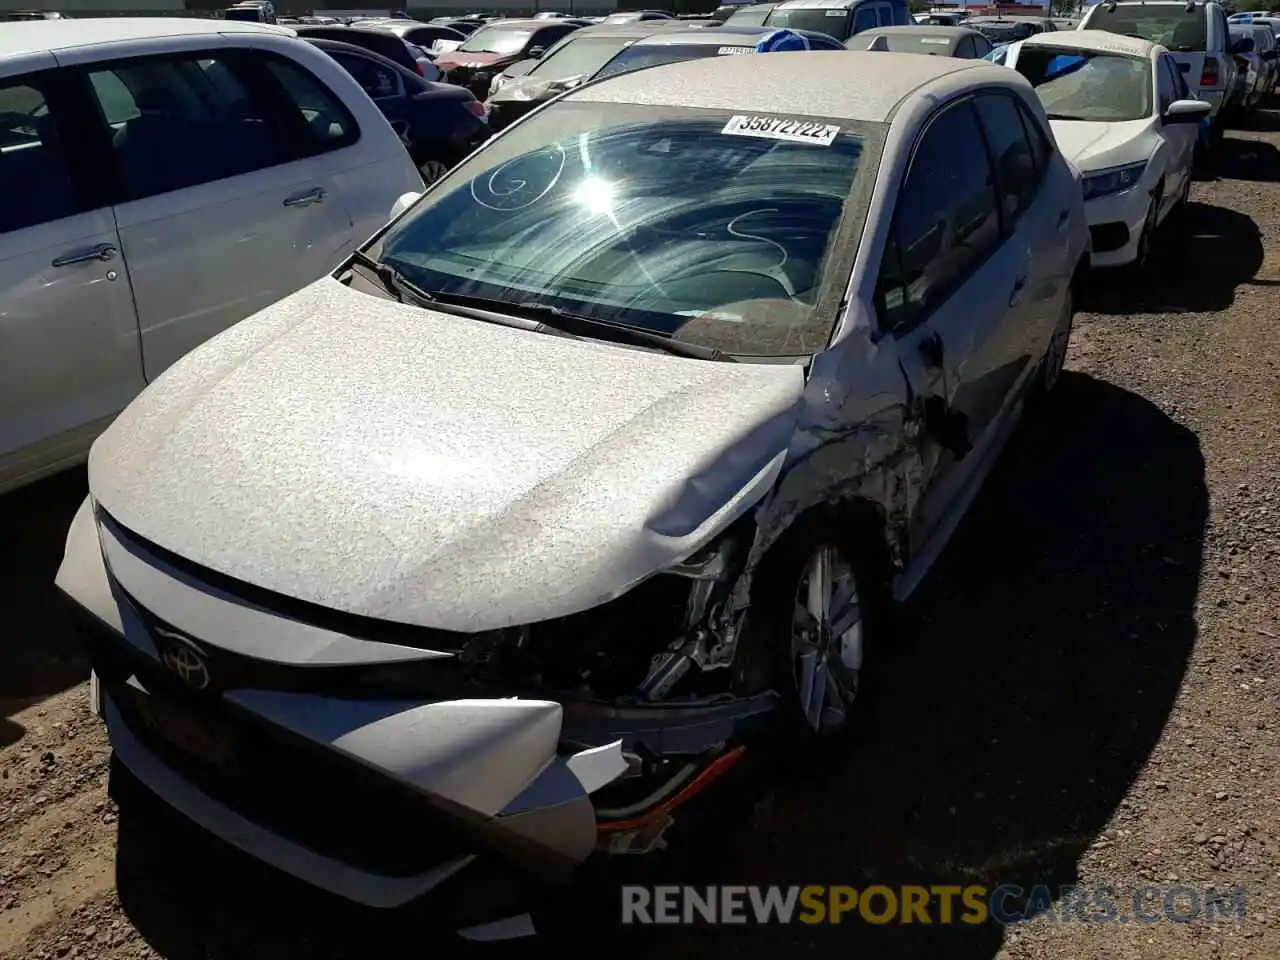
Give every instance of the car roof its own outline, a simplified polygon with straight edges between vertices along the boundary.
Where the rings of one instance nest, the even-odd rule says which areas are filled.
[[[528,29],[553,27],[558,25],[557,20],[551,19],[537,20],[526,18],[505,18],[485,23],[480,29],[493,26],[508,28],[521,28]]]
[[[1025,46],[1042,46],[1061,47],[1107,53],[1116,53],[1145,58],[1149,58],[1158,45],[1146,40],[1094,29],[1062,31],[1037,34],[1021,42]]]
[[[583,37],[595,37],[636,39],[676,28],[692,31],[687,24],[677,20],[662,20],[637,21],[625,23],[602,24],[585,27],[566,35],[565,39]]]
[[[777,4],[777,9],[845,9],[853,7],[860,0],[783,0]]]
[[[975,30],[964,26],[938,25],[930,25],[926,24],[913,26],[901,25],[878,27],[859,32],[855,37],[872,37],[880,35],[891,36],[934,36],[960,38],[967,35],[978,34]]]
[[[703,58],[621,74],[586,85],[564,95],[564,99],[587,102],[644,104],[791,115],[798,113],[859,121],[885,122],[905,97],[934,81],[964,71],[973,71],[973,81],[1007,84],[1012,70],[980,60],[922,56],[918,54],[840,51],[776,52],[761,56],[734,56]]]
[[[780,32],[781,28],[774,26],[740,25],[725,25],[720,27],[698,28],[654,33],[638,40],[636,45],[676,45],[754,46],[762,38]],[[821,36],[817,31],[788,29],[787,32],[806,37]]]
[[[137,17],[99,18],[87,17],[79,19],[45,19],[5,23],[0,33],[0,56],[6,56],[136,40],[194,36],[213,36],[221,34],[266,34],[280,36],[293,36],[291,28],[259,23],[179,17]]]

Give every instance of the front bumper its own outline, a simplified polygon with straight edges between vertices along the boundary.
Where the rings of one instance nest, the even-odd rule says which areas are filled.
[[[1131,263],[1136,259],[1139,240],[1146,218],[1151,196],[1147,188],[1141,184],[1126,191],[1089,200],[1084,204],[1092,241],[1091,265],[1097,267],[1115,267]]]
[[[249,604],[194,579],[104,516],[98,524],[87,499],[73,521],[57,583],[73,604],[94,668],[93,682],[118,760],[149,790],[206,830],[276,868],[347,899],[380,909],[398,907],[429,894],[446,898],[487,864],[516,870],[532,884],[567,878],[596,849],[626,848],[664,822],[673,794],[656,791],[660,802],[600,816],[590,795],[633,776],[636,758],[622,747],[681,759],[682,790],[732,761],[744,722],[768,716],[772,702],[654,711],[524,699],[387,700],[342,685],[352,669],[444,654],[332,633]],[[204,685],[180,678],[173,651],[197,651]],[[643,775],[630,784],[649,790]]]

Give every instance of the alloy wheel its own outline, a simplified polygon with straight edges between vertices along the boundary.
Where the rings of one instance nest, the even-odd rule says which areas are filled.
[[[858,589],[851,564],[837,548],[824,543],[812,553],[803,567],[796,593],[792,627],[791,659],[798,704],[809,727],[817,734],[830,735],[844,728],[858,687],[863,655],[863,627]]]

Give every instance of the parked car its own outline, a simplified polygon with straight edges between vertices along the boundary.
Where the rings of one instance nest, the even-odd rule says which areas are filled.
[[[852,36],[879,26],[912,24],[913,20],[906,0],[782,0],[765,18],[764,25],[779,28],[814,31],[831,36],[842,42]]]
[[[1253,114],[1264,98],[1271,94],[1275,86],[1276,70],[1276,43],[1274,35],[1268,26],[1251,24],[1231,24],[1229,28],[1231,40],[1229,50],[1237,65],[1237,88],[1231,102],[1245,115]]]
[[[277,19],[274,6],[269,0],[244,0],[244,2],[234,4],[223,11],[223,19],[233,21],[277,24]]]
[[[437,17],[428,22],[433,25],[445,26],[468,36],[485,25],[485,21],[472,19],[448,17]]]
[[[129,400],[181,356],[204,340],[320,276],[384,222],[389,202],[423,183],[387,122],[352,79],[327,56],[276,26],[184,18],[84,18],[6,24],[0,32],[0,310],[4,314],[0,376],[0,490],[7,490],[84,460],[93,439]]]
[[[292,28],[300,38],[307,39],[320,39],[340,42],[362,47],[388,59],[428,80],[440,80],[440,70],[416,47],[406,42],[398,36],[380,27],[362,28],[342,25],[322,26],[305,25]]]
[[[668,11],[648,10],[632,10],[619,12],[606,16],[601,23],[610,24],[623,24],[641,21],[668,19],[673,19],[675,15]]]
[[[438,53],[455,48],[466,40],[468,35],[452,27],[436,24],[427,24],[410,21],[395,20],[381,24],[380,29],[397,35],[404,41]],[[440,45],[445,44],[454,44],[453,48]]]
[[[486,107],[467,90],[450,84],[431,82],[389,60],[360,47],[326,40],[310,40],[312,44],[325,52],[351,74],[382,112],[407,148],[425,183],[433,183],[490,136]]]
[[[968,59],[981,59],[991,52],[993,46],[980,32],[965,27],[943,26],[878,27],[864,32],[847,40],[845,46],[851,50],[866,50],[881,37],[885,49],[894,52],[947,56]]]
[[[960,26],[966,18],[959,13],[928,13],[914,15],[913,19],[916,24],[927,26]]]
[[[1080,25],[1082,29],[1102,30],[1142,38],[1166,47],[1176,60],[1192,95],[1211,104],[1211,113],[1205,128],[1205,145],[1210,148],[1217,147],[1223,133],[1222,111],[1236,86],[1238,68],[1228,49],[1230,41],[1226,14],[1219,4],[1212,2],[1174,2],[1170,0],[1153,0],[1146,2],[1103,2],[1089,8]]]
[[[731,14],[724,24],[730,26],[743,26],[762,25],[769,14],[777,5],[777,3],[753,3],[742,6]]]
[[[93,447],[88,497],[72,522],[57,582],[81,616],[111,743],[121,765],[189,819],[307,882],[380,908],[450,891],[477,894],[491,871],[561,876],[592,853],[653,851],[685,802],[768,736],[788,763],[826,771],[843,759],[893,601],[913,593],[973,499],[1024,409],[1050,392],[1062,367],[1088,237],[1078,180],[1055,149],[1033,89],[1014,71],[959,59],[845,52],[712,57],[624,75],[572,90],[471,155],[329,276],[192,353],[138,399]],[[537,929],[509,900],[484,917],[471,895],[464,938],[489,940]]]
[[[468,88],[481,100],[487,96],[492,78],[520,60],[540,58],[552,45],[581,27],[558,20],[525,20],[511,19],[491,24],[477,31],[455,50],[440,55],[436,62],[443,80]]]
[[[666,30],[653,33],[632,43],[620,51],[590,78],[599,79],[637,70],[693,59],[758,53],[844,50],[844,45],[833,37],[812,31],[723,25],[719,27],[690,30]]]
[[[1169,215],[1189,195],[1199,122],[1208,115],[1211,105],[1192,96],[1175,59],[1164,46],[1092,29],[1039,35],[1011,46],[1005,63],[1028,79],[1041,99],[1060,150],[1083,174],[1082,186],[1092,238],[1093,266],[1128,266],[1139,270],[1146,266],[1153,236]]]
[[[66,15],[62,13],[42,10],[2,10],[0,14],[0,22],[13,22],[36,21],[50,19],[63,19]]]
[[[490,128],[495,132],[500,131],[541,104],[590,79],[620,52],[638,40],[659,32],[680,31],[680,22],[671,20],[652,20],[617,25],[601,24],[572,33],[559,42],[538,60],[523,62],[533,64],[522,77],[496,77],[488,99]]]
[[[965,26],[981,33],[995,46],[1017,42],[1043,31],[1033,21],[1019,20],[1001,16],[977,16],[966,19]]]

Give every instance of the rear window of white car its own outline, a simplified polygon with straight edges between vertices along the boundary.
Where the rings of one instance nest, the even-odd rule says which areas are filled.
[[[1016,61],[1016,68],[1035,88],[1051,120],[1073,120],[1097,122],[1121,122],[1145,118],[1152,113],[1152,85],[1150,61],[1134,57],[1052,47],[1024,46]]]
[[[1197,6],[1190,10],[1181,5],[1122,4],[1110,9],[1103,5],[1096,6],[1089,20],[1087,27],[1140,38],[1163,45],[1173,52],[1204,51],[1207,47],[1207,20],[1204,9]]]

